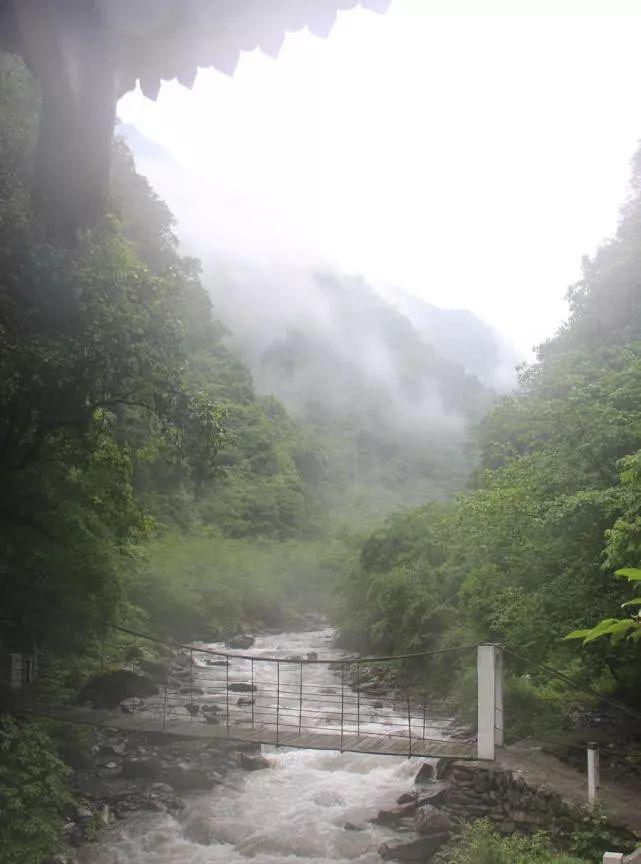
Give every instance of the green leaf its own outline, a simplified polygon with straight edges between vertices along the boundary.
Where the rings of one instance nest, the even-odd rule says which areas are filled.
[[[610,623],[604,626],[605,622],[601,622],[584,640],[584,644],[592,641],[605,635],[616,635],[624,633],[636,625],[633,619],[623,619],[621,620],[614,620]]]
[[[637,597],[627,601],[622,604],[621,603],[622,608],[629,606],[636,605],[641,605],[641,597]]]
[[[615,575],[620,576],[625,578],[629,581],[641,581],[641,569],[637,568],[622,568],[616,571],[615,570]]]
[[[584,639],[588,634],[593,631],[590,629],[583,629],[577,630],[571,632],[564,636],[564,640],[579,639]]]

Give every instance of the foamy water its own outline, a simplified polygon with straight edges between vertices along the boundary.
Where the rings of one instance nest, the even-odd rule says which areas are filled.
[[[273,769],[253,772],[233,771],[226,778],[226,785],[207,792],[184,797],[186,807],[178,816],[147,812],[130,816],[107,829],[97,844],[88,845],[79,851],[82,864],[234,864],[251,861],[257,864],[322,864],[345,861],[379,864],[378,846],[393,835],[390,830],[368,823],[379,809],[393,806],[398,796],[410,787],[420,762],[397,757],[305,750],[278,750],[264,747],[262,752],[276,763]],[[250,653],[281,656],[317,651],[321,657],[341,657],[341,652],[331,649],[331,630],[260,637]],[[325,665],[314,664],[305,668],[317,686],[336,687],[337,677]],[[345,822],[358,826],[361,830],[345,829]]]

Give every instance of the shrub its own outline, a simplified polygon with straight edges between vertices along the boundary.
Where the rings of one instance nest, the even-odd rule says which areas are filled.
[[[544,834],[540,833],[530,837],[515,835],[504,837],[494,831],[488,820],[478,820],[464,826],[461,832],[448,846],[445,857],[441,859],[449,864],[584,864],[583,860],[555,852]]]
[[[20,723],[8,715],[0,715],[0,846],[3,864],[39,864],[63,846],[63,809],[72,803],[72,797],[68,787],[69,769],[56,754],[54,744],[41,724],[29,721]]]

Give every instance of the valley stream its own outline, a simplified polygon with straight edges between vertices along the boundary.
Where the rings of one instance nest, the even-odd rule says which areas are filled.
[[[401,757],[263,747],[262,752],[274,763],[271,769],[249,772],[239,769],[228,773],[224,783],[207,792],[185,796],[185,808],[178,814],[139,811],[103,830],[97,842],[80,848],[80,864],[256,864],[328,864],[332,862],[358,862],[362,864],[380,864],[379,846],[393,837],[391,829],[370,823],[379,810],[393,807],[399,795],[413,787],[413,779],[424,760]],[[321,658],[339,658],[346,655],[332,647],[332,630],[259,636],[250,653],[260,656],[286,657],[316,651]],[[323,663],[307,667],[319,688],[336,686],[337,676]]]

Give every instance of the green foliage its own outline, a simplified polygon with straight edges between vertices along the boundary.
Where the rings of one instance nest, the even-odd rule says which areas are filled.
[[[64,809],[73,802],[67,784],[70,771],[56,754],[54,744],[39,722],[18,722],[6,715],[0,715],[0,843],[3,864],[40,864],[63,846]]]
[[[443,557],[426,565],[425,549],[407,534],[413,518],[421,521],[420,509],[375,532],[364,544],[360,564],[349,575],[343,627],[374,647],[383,633],[395,644],[429,648],[451,646],[454,633],[459,642],[498,641],[527,660],[509,660],[517,701],[537,696],[532,707],[542,727],[548,725],[547,695],[540,692],[550,674],[540,667],[546,663],[566,673],[577,689],[568,686],[568,705],[577,704],[579,688],[593,687],[637,705],[641,676],[638,605],[624,578],[612,578],[615,570],[634,583],[641,556],[641,287],[637,274],[641,268],[641,155],[636,159],[633,180],[634,195],[625,207],[616,237],[585,263],[583,280],[570,291],[571,317],[557,335],[539,348],[538,362],[521,370],[518,391],[498,402],[477,429],[476,442],[482,460],[470,489],[449,506],[443,521],[424,520],[424,534]],[[399,615],[399,592],[418,614]],[[579,654],[568,632],[585,641],[585,650]],[[448,603],[445,614],[430,615],[445,599]],[[369,602],[370,590],[378,602]]]
[[[459,835],[453,839],[447,847],[447,864],[581,864],[585,860],[554,851],[547,838],[542,832],[531,837],[524,837],[516,834],[509,837],[504,837],[494,831],[488,820],[477,820],[464,826]]]

